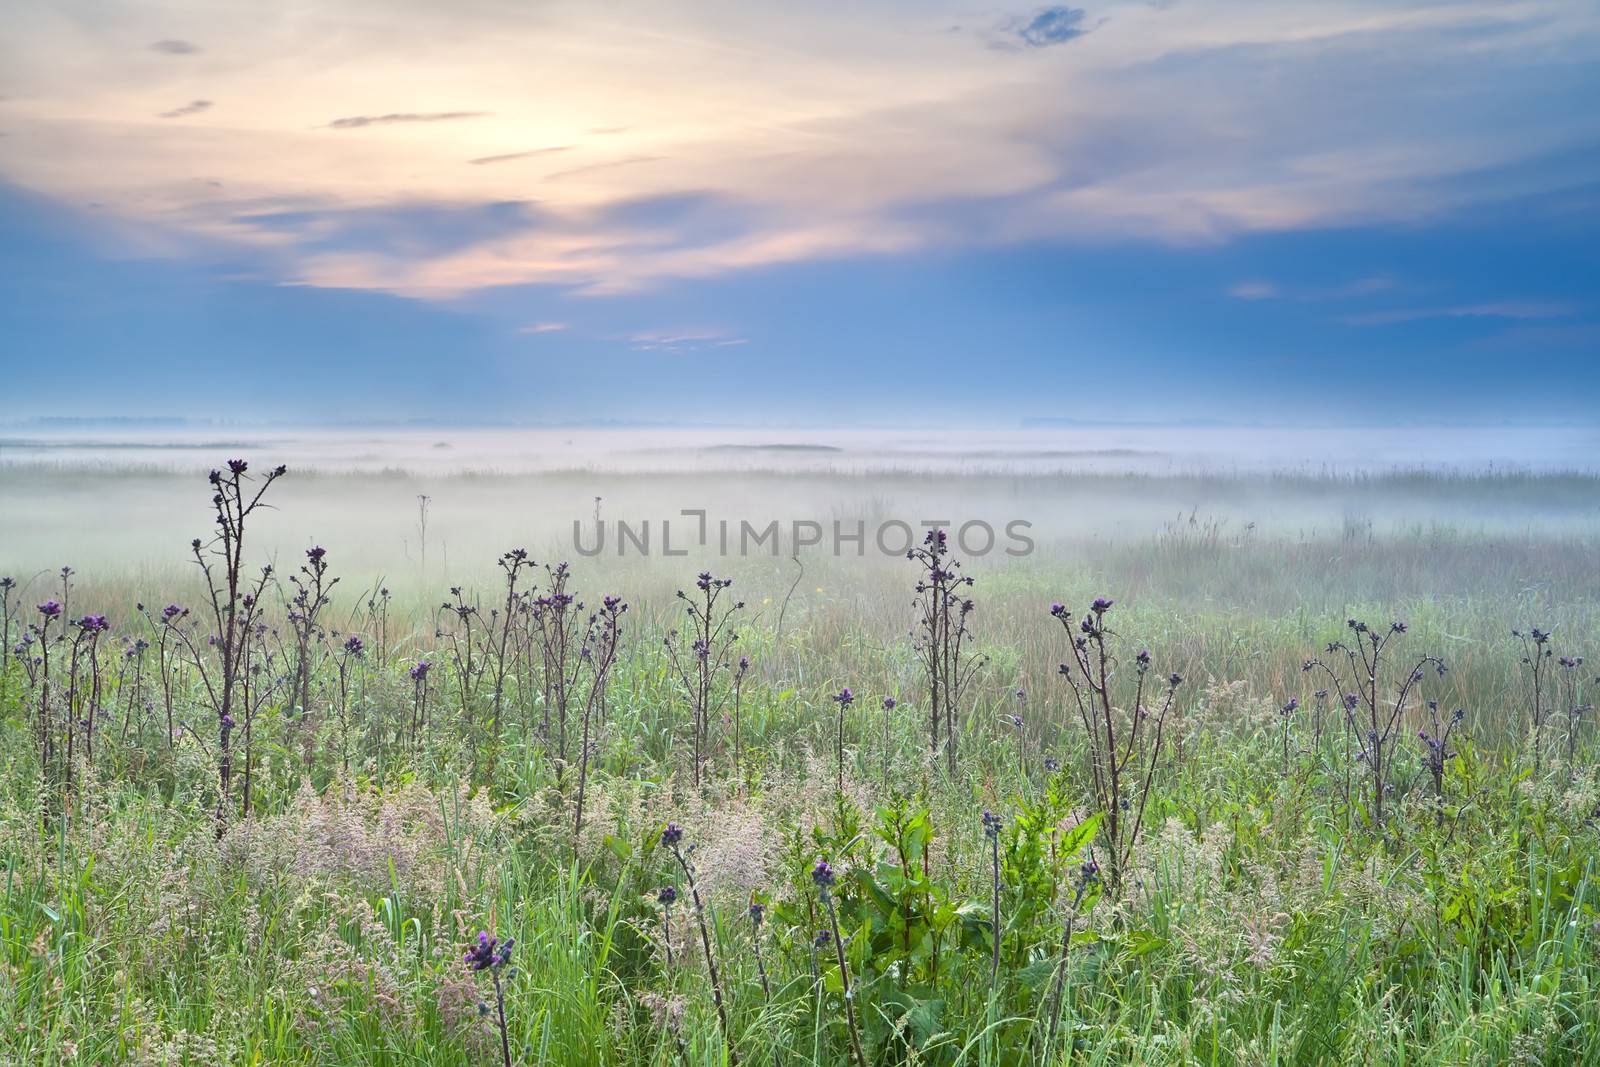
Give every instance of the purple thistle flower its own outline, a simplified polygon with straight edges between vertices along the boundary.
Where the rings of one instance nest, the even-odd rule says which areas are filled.
[[[897,705],[897,701],[893,696],[883,697],[882,706],[884,711],[892,711]]]
[[[1110,598],[1102,596],[1097,596],[1090,607],[1098,615],[1102,615],[1112,607],[1115,602]]]
[[[62,607],[60,603],[53,599],[49,599],[38,605],[38,610],[40,614],[47,618],[56,618],[62,613]]]
[[[982,813],[981,820],[985,835],[991,838],[996,838],[1001,830],[1002,822],[1001,818],[990,811],[986,810]]]
[[[837,694],[830,698],[835,702],[841,705],[841,708],[847,708],[853,703],[855,698],[852,691],[849,687],[845,687]]]
[[[669,821],[661,833],[660,840],[662,844],[670,848],[675,848],[683,839],[683,830],[678,824]]]
[[[360,655],[364,650],[364,644],[360,637],[351,635],[343,646],[343,651],[348,655]]]
[[[836,872],[832,865],[825,859],[819,859],[811,875],[813,882],[821,889],[825,891],[832,887],[836,882]]]
[[[666,885],[659,889],[657,895],[657,901],[663,908],[670,908],[675,902],[677,898],[677,890],[675,886],[671,885]]]
[[[417,682],[421,682],[425,680],[431,667],[431,663],[425,660],[421,660],[411,667],[408,673],[412,680]]]

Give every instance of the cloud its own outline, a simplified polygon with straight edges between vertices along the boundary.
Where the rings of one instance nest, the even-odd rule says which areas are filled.
[[[1228,290],[1229,295],[1239,299],[1250,300],[1280,299],[1301,302],[1318,302],[1346,300],[1397,289],[1401,284],[1389,274],[1375,274],[1340,284],[1324,287],[1291,288],[1268,280],[1250,280],[1237,283]]]
[[[1488,302],[1475,304],[1428,308],[1398,309],[1345,316],[1340,321],[1350,325],[1386,325],[1441,318],[1476,318],[1522,320],[1540,320],[1566,317],[1576,314],[1578,309],[1568,304],[1527,302]]]
[[[467,160],[470,165],[483,165],[494,164],[544,156],[570,151],[573,146],[565,145],[536,149],[513,153],[486,156]]]
[[[679,353],[745,345],[749,340],[721,330],[657,330],[636,333],[625,338],[633,351],[655,351],[669,353]]]
[[[204,112],[212,107],[213,103],[208,100],[193,100],[189,104],[178,107],[168,111],[159,113],[158,117],[164,119],[174,119]]]
[[[486,116],[488,112],[474,111],[453,111],[430,113],[392,113],[376,116],[352,116],[337,119],[328,124],[328,128],[339,129],[363,128],[368,126],[439,122],[477,118]]]
[[[1229,289],[1229,295],[1239,299],[1250,300],[1257,300],[1274,299],[1281,295],[1279,288],[1274,283],[1262,281],[1248,281],[1239,283]]]
[[[515,331],[519,334],[541,334],[567,331],[570,327],[568,323],[560,322],[537,322],[520,327]]]
[[[168,55],[190,55],[198,53],[202,50],[200,46],[189,41],[178,39],[162,39],[149,44],[149,50]]]
[[[1068,42],[1083,36],[1090,31],[1084,24],[1087,17],[1086,10],[1064,6],[1053,6],[1042,9],[1026,20],[1013,20],[1004,28],[1024,45],[1033,48],[1043,48]]]

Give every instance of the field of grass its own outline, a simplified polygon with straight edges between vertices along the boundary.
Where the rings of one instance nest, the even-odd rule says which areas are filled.
[[[1600,762],[1590,709],[1600,635],[1600,480],[1582,475],[1146,476],[753,476],[715,491],[764,517],[832,493],[868,516],[971,501],[960,516],[1025,514],[1039,521],[1038,552],[964,560],[952,587],[947,558],[583,558],[560,551],[559,528],[493,520],[495,499],[526,515],[530,496],[673,499],[661,479],[577,474],[464,479],[326,475],[272,484],[232,569],[226,538],[190,553],[182,529],[205,530],[210,493],[265,486],[260,467],[213,487],[166,472],[99,473],[40,465],[5,468],[0,574],[9,574],[0,691],[0,1064],[868,1065],[1600,1063]],[[117,496],[188,501],[139,522],[137,548],[45,561],[101,544],[72,518]],[[431,561],[406,523],[419,492],[440,503]],[[537,563],[500,554],[524,542]]]

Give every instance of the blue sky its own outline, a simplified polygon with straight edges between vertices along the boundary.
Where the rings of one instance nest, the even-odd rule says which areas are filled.
[[[1600,389],[1600,16],[1593,4],[1192,0],[1075,6],[648,4],[429,5],[402,0],[255,5],[26,0],[0,47],[0,349],[10,417],[34,414],[791,424],[1011,423],[1029,417],[1334,421],[1595,419]]]

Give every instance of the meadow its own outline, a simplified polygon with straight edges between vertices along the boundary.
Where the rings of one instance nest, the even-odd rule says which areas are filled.
[[[1600,619],[1600,477],[1556,470],[1191,470],[899,465],[843,472],[761,456],[728,470],[286,470],[255,449],[218,470],[30,457],[0,469],[0,596],[0,1063],[200,1065],[1397,1064],[1600,1063],[1600,918],[1596,897],[1600,771],[1592,709]],[[684,508],[781,523],[776,552],[576,553],[571,526],[679,516]],[[955,534],[918,529],[907,553],[808,550],[793,543],[793,520],[1029,520],[1029,553],[967,553]]]

